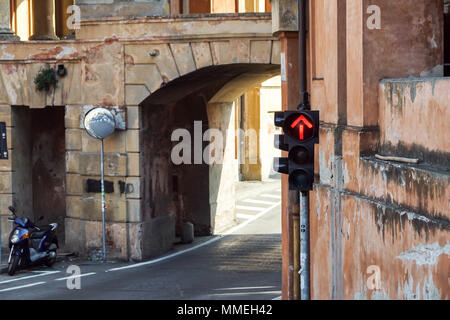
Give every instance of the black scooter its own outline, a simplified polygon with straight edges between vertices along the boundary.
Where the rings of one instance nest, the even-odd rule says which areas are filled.
[[[44,226],[37,226],[27,218],[17,218],[15,208],[10,205],[9,209],[14,215],[7,219],[14,222],[14,227],[9,236],[9,245],[10,253],[8,261],[8,275],[13,276],[18,269],[24,267],[43,263],[51,267],[56,261],[58,245],[57,234],[56,230],[58,225],[54,223]],[[43,219],[43,217],[39,217],[39,221]]]

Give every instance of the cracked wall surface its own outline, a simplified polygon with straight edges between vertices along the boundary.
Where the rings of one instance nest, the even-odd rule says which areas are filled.
[[[313,108],[321,111],[320,145],[316,148],[316,185],[310,196],[311,209],[312,297],[318,299],[448,299],[450,294],[448,283],[449,258],[448,253],[450,226],[449,206],[450,192],[450,174],[448,162],[448,114],[450,83],[438,73],[434,78],[424,78],[431,70],[440,71],[435,67],[443,64],[442,39],[442,1],[414,2],[414,11],[409,7],[414,1],[317,1],[312,2],[310,10],[312,19],[311,50],[311,99]],[[370,4],[380,6],[383,29],[366,29],[367,8]],[[389,156],[417,158],[421,161],[416,165],[375,159],[377,153]],[[374,276],[379,277],[379,287],[372,287]],[[372,275],[373,268],[380,271],[378,275]]]

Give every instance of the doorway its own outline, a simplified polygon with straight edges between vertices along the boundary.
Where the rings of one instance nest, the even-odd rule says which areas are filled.
[[[66,206],[65,201],[65,131],[64,118],[65,112],[63,107],[48,107],[41,109],[31,109],[27,107],[19,106],[13,108],[12,114],[14,125],[12,136],[13,152],[12,164],[13,168],[13,202],[19,216],[25,216],[36,222],[41,215],[43,219],[37,225],[43,225],[56,222],[58,226],[59,243],[64,243],[64,230]]]

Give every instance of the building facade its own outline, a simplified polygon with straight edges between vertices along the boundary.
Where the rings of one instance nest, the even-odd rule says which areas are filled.
[[[309,4],[308,61],[308,77],[312,108],[321,112],[320,143],[316,150],[316,183],[310,196],[311,250],[311,299],[449,299],[450,212],[449,207],[450,192],[449,159],[450,80],[444,66],[449,60],[448,42],[450,31],[443,18],[448,22],[448,1],[436,0],[419,1],[401,0],[392,1],[376,0],[310,0]],[[274,15],[274,29],[280,38],[282,54],[287,62],[282,68],[282,93],[284,109],[295,109],[299,102],[298,85],[298,28],[296,19],[285,19],[297,15],[297,1],[276,1],[272,3]],[[296,233],[298,229],[298,197],[294,192],[288,193],[285,177],[283,183],[283,298],[298,299],[298,260],[296,256]],[[412,159],[419,159],[417,164],[410,163]]]
[[[9,229],[7,206],[13,204],[20,215],[32,217],[44,216],[46,222],[55,221],[60,224],[60,234],[67,250],[91,257],[101,248],[100,171],[99,141],[93,139],[83,130],[84,113],[97,106],[109,108],[121,121],[114,135],[105,140],[107,247],[109,258],[140,260],[158,255],[170,249],[183,223],[193,222],[196,235],[209,235],[235,223],[234,183],[238,178],[235,101],[246,92],[280,73],[279,42],[271,33],[271,16],[264,1],[214,1],[202,7],[198,1],[75,1],[53,1],[37,6],[37,1],[1,1],[2,35],[0,61],[0,87],[1,121],[6,122],[9,152],[9,160],[1,160],[0,187],[3,245]],[[173,134],[179,128],[190,134],[192,155],[179,165],[172,162]],[[216,129],[223,135],[223,161],[207,163],[213,155],[204,153],[209,128]],[[44,91],[37,91],[37,85],[44,85],[51,68],[58,69],[57,84]]]
[[[61,224],[67,249],[89,256],[101,247],[100,194],[97,187],[100,169],[99,142],[89,137],[83,127],[84,114],[96,105],[110,108],[126,125],[105,141],[107,193],[107,249],[110,258],[141,260],[167,251],[172,245],[176,231],[186,221],[194,222],[196,235],[206,235],[229,226],[234,218],[234,182],[240,174],[242,179],[263,179],[270,171],[259,159],[270,143],[259,136],[255,162],[251,146],[240,149],[234,131],[239,128],[271,132],[275,129],[261,120],[272,107],[257,103],[269,86],[265,80],[281,75],[281,107],[294,110],[299,102],[297,0],[127,1],[107,0],[74,1],[79,9],[80,27],[73,30],[63,23],[69,19],[76,25],[77,9],[67,12],[73,1],[40,0],[39,8],[30,0],[0,0],[0,121],[6,123],[10,159],[0,161],[0,205],[3,244],[8,230],[7,205],[15,205],[22,216],[44,216]],[[449,117],[449,21],[448,0],[309,0],[308,81],[312,108],[321,111],[320,145],[316,149],[316,182],[311,197],[311,286],[313,299],[448,299],[449,241]],[[287,190],[287,177],[282,178],[283,299],[299,299],[298,218],[298,195]],[[193,151],[208,147],[203,138],[210,127],[219,130],[224,138],[223,163],[207,163]],[[172,133],[182,127],[192,136],[190,164],[174,165],[171,160],[173,148]],[[65,69],[49,91],[37,92],[35,78],[49,67]],[[253,89],[263,83],[261,91]]]

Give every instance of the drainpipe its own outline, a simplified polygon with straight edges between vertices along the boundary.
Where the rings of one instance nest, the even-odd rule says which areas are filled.
[[[309,100],[309,94],[307,90],[307,49],[306,45],[307,29],[307,0],[298,0],[298,10],[299,39],[299,71],[300,79],[299,83],[300,87],[300,97],[301,101],[298,107],[299,110],[310,110],[311,108]]]
[[[309,192],[300,192],[299,198],[300,210],[300,225],[298,230],[300,234],[300,268],[299,272],[300,278],[300,300],[310,300],[310,235],[309,212]],[[297,108],[300,110],[311,110],[309,99],[309,94],[307,90],[307,63],[306,59],[307,55],[306,41],[307,33],[307,0],[299,0],[298,3],[299,47],[299,64],[300,68],[299,72],[300,78],[299,84],[300,88],[300,103]]]

